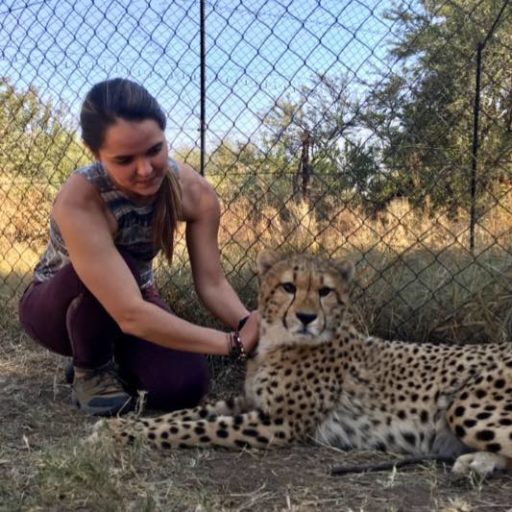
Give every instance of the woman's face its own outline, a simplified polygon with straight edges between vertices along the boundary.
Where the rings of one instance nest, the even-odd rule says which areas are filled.
[[[118,119],[115,124],[107,129],[102,147],[95,154],[117,187],[129,197],[135,200],[142,200],[149,199],[155,195],[159,189],[167,169],[168,148],[164,133],[154,120],[132,121]]]

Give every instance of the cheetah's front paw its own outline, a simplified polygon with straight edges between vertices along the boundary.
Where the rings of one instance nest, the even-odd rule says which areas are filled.
[[[93,427],[93,432],[85,441],[93,443],[105,438],[110,438],[122,444],[131,444],[142,435],[143,426],[138,422],[134,420],[129,420],[121,418],[115,418],[111,419],[100,419]]]

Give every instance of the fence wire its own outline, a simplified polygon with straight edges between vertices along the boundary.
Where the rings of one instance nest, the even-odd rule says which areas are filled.
[[[0,207],[0,298],[6,311],[16,302],[46,244],[51,201],[70,172],[90,159],[80,140],[77,115],[86,92],[97,81],[120,76],[139,81],[156,97],[169,116],[168,138],[172,154],[206,176],[215,188],[224,206],[219,236],[225,271],[245,300],[254,302],[253,260],[263,246],[288,251],[307,251],[355,261],[359,270],[353,294],[364,324],[381,334],[419,339],[462,341],[510,338],[512,254],[510,240],[512,224],[512,10],[508,0],[357,1],[353,0],[173,0],[59,0],[37,1],[5,0],[0,5]],[[196,312],[185,248],[180,240],[172,268],[158,265],[158,283],[177,311],[189,317]]]

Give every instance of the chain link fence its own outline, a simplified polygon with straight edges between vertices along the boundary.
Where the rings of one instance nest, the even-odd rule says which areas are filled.
[[[46,242],[51,200],[71,170],[89,160],[79,138],[78,115],[82,99],[93,83],[120,75],[145,84],[169,115],[167,135],[173,156],[194,166],[216,189],[223,206],[220,240],[225,271],[246,302],[254,304],[253,260],[258,250],[264,247],[350,258],[358,265],[353,297],[362,321],[372,333],[419,340],[477,341],[510,339],[512,255],[510,240],[512,224],[512,8],[507,1],[481,0],[382,1],[330,0],[121,0],[4,0],[0,5],[0,299],[3,310],[11,313]],[[159,287],[181,315],[200,321],[191,287],[186,251],[180,240],[172,268],[158,265]]]

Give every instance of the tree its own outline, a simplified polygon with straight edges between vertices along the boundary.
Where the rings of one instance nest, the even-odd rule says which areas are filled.
[[[399,28],[402,38],[395,43],[390,56],[397,61],[398,73],[389,73],[381,78],[368,102],[364,118],[365,125],[377,135],[383,146],[382,161],[385,170],[400,177],[396,182],[400,194],[405,195],[417,206],[443,207],[455,214],[460,207],[470,208],[469,185],[472,160],[473,108],[475,95],[476,49],[492,33],[486,44],[483,63],[479,141],[480,147],[478,165],[481,171],[478,178],[478,191],[482,205],[495,193],[497,184],[511,173],[512,132],[510,120],[512,116],[512,55],[510,51],[511,15],[498,17],[502,5],[490,0],[482,0],[477,3],[466,0],[430,0],[421,2],[421,9],[416,12],[411,10],[410,4],[397,6],[388,16]]]
[[[66,126],[64,110],[42,100],[35,89],[31,87],[24,91],[19,91],[5,79],[0,79],[0,166],[3,175],[9,175],[11,180],[20,177],[29,178],[30,181],[41,180],[49,184],[58,185],[65,179],[71,170],[85,161],[84,149],[73,130]]]
[[[325,183],[329,182],[333,187],[330,192],[339,191],[344,179],[340,179],[343,171],[339,168],[339,147],[355,125],[357,117],[354,113],[355,107],[348,97],[348,83],[346,77],[333,77],[323,74],[318,74],[313,77],[308,85],[304,85],[295,99],[289,97],[277,101],[271,111],[261,119],[266,129],[263,144],[265,149],[267,166],[274,170],[274,180],[286,183],[285,188],[294,196],[302,195],[306,199],[318,199],[318,194],[326,193]]]

